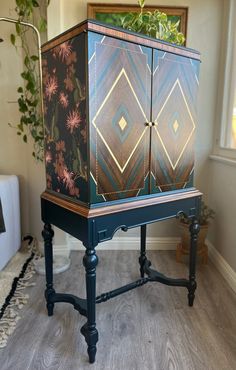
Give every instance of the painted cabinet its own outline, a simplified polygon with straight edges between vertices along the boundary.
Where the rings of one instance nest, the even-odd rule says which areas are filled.
[[[106,26],[94,21],[86,21],[44,45],[42,49],[43,53],[44,118],[45,124],[45,160],[48,192],[62,198],[91,207],[96,204],[148,197],[152,194],[160,195],[175,191],[181,191],[193,188],[194,150],[194,135],[196,127],[196,110],[198,83],[199,53],[189,49],[178,47],[136,34]]]
[[[154,50],[153,57],[153,66],[152,73],[153,77],[152,92],[152,120],[155,124],[152,134],[151,145],[151,192],[156,193],[189,188],[193,186],[194,156],[194,143],[195,131],[197,123],[196,113],[197,107],[198,79],[199,61],[185,56],[158,50]]]

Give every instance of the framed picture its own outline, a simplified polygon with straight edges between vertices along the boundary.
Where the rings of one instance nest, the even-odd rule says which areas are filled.
[[[128,13],[135,12],[139,12],[141,7],[134,5],[128,5],[97,3],[88,3],[87,10],[88,18],[97,20],[103,22],[116,26],[120,26],[120,18],[127,15]],[[171,21],[176,23],[180,19],[179,30],[185,35],[185,40],[187,37],[187,25],[188,7],[156,6],[145,6],[144,10],[153,11],[157,9],[167,14],[168,17]]]

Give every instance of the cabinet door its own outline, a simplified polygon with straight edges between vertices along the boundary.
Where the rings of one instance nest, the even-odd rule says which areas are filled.
[[[144,124],[150,120],[151,72],[152,53],[151,49],[110,37],[104,37],[95,33],[89,33],[88,38],[89,68],[89,110],[90,132],[90,158],[91,162],[90,175],[90,185],[91,203],[127,198],[148,194],[149,170],[148,160],[150,140],[150,129]]]
[[[198,85],[198,72],[199,62],[182,56],[156,50],[154,51],[153,80],[153,91],[152,120],[156,123],[152,130],[151,157],[151,192],[155,193],[192,187],[194,164],[194,137],[196,125],[196,109]]]

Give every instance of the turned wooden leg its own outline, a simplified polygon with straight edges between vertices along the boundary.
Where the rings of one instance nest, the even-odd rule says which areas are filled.
[[[96,328],[96,267],[98,262],[98,258],[97,258],[95,249],[87,249],[83,259],[83,264],[85,268],[86,272],[86,283],[87,305],[87,323],[81,328],[81,332],[84,336],[88,346],[88,350],[87,348],[90,363],[94,363],[96,354],[96,344],[98,340],[98,332]]]
[[[200,226],[197,219],[193,219],[193,220],[189,228],[189,229],[191,236],[190,252],[189,265],[189,281],[188,294],[188,298],[189,306],[193,306],[193,304],[195,296],[195,291],[197,287],[197,284],[195,279],[196,267],[197,244],[197,242],[198,234],[200,230]]]
[[[141,240],[140,255],[139,259],[140,269],[140,274],[143,279],[144,275],[144,264],[147,259],[146,254],[146,225],[142,225],[141,228]]]
[[[50,224],[45,224],[43,229],[42,234],[44,241],[45,264],[46,276],[46,285],[45,296],[47,303],[48,316],[52,316],[53,315],[54,303],[50,303],[50,295],[54,294],[56,292],[53,288],[53,258],[52,241],[54,234],[54,232]]]

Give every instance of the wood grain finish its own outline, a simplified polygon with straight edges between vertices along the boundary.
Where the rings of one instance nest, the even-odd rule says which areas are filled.
[[[184,289],[168,288],[160,284],[150,284],[132,291],[106,303],[97,306],[97,323],[100,333],[96,363],[93,367],[97,370],[122,370],[126,369],[159,370],[167,369],[190,370],[234,370],[236,366],[236,320],[235,316],[236,296],[211,263],[205,267],[200,264],[197,271],[198,279],[198,292],[193,309],[186,306],[186,293]],[[43,275],[35,275],[35,286],[27,289],[30,296],[28,304],[21,311],[21,317],[14,332],[10,337],[7,347],[0,349],[1,363],[1,370],[23,369],[78,370],[91,369],[86,357],[86,344],[79,331],[85,320],[70,305],[58,304],[55,309],[55,316],[47,318],[45,302],[42,298],[45,284]],[[130,281],[137,279],[139,275],[138,261],[138,251],[98,251],[99,263],[97,270],[97,289],[99,294],[109,289],[114,289]],[[82,262],[83,252],[71,252],[71,268],[62,274],[55,275],[55,285],[60,292],[68,290],[83,297],[85,290]],[[149,251],[148,254],[152,260],[154,266],[158,266],[161,271],[174,276],[187,276],[187,267],[186,263],[175,263],[175,252],[157,251]]]
[[[95,217],[97,216],[116,213],[122,211],[135,209],[140,208],[151,205],[160,204],[196,197],[201,197],[202,193],[197,190],[191,190],[193,191],[183,192],[172,194],[155,197],[145,198],[147,199],[134,200],[130,202],[126,202],[118,204],[93,208],[88,208],[79,204],[77,204],[72,201],[58,197],[58,196],[46,191],[42,193],[41,198],[42,198],[60,206],[61,207],[69,210],[77,214],[79,214],[87,218]]]
[[[194,143],[195,131],[197,123],[196,114],[196,107],[198,88],[198,71],[199,63],[188,58],[155,50],[154,52],[153,81],[152,119],[155,123],[152,135],[151,153],[152,157],[152,176],[154,180],[152,183],[152,193],[163,191],[167,191],[190,187],[192,186],[192,178],[194,166]]]
[[[124,31],[121,29],[107,25],[106,26],[101,23],[95,21],[87,20],[70,29],[46,43],[42,47],[42,53],[58,45],[63,42],[67,41],[71,38],[83,32],[89,30],[100,33],[104,35],[117,38],[131,42],[148,47],[156,48],[164,51],[173,53],[195,59],[200,60],[200,53],[192,49],[175,46],[171,45],[160,40],[156,40],[152,38],[132,33],[126,30]]]
[[[151,80],[150,71],[151,49],[141,49],[136,45],[108,37],[105,40],[96,34],[89,34],[88,38],[90,58],[89,69],[89,95],[90,135],[91,161],[91,182],[95,182],[97,199],[94,195],[94,201],[99,203],[101,194],[107,200],[113,200],[137,196],[141,189],[143,195],[148,194],[148,188],[145,192],[145,181],[149,172],[149,166],[148,159],[150,130],[144,124],[150,121]]]
[[[107,35],[107,36],[119,38],[124,40],[142,45],[147,47],[156,48],[163,51],[172,53],[184,56],[198,60],[200,60],[200,54],[196,51],[192,49],[180,47],[175,45],[174,46],[161,41],[162,40],[157,40],[149,37],[143,36],[137,36],[137,34],[131,33],[128,31],[123,31],[116,28],[108,25],[104,26],[98,23],[94,23],[90,21],[88,23],[88,30],[89,30]]]

